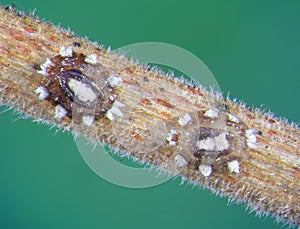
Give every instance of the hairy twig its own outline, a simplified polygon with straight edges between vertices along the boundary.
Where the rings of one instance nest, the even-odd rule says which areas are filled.
[[[71,32],[41,21],[35,17],[16,12],[9,7],[0,9],[0,102],[26,114],[31,117],[77,134],[82,134],[93,141],[104,143],[141,161],[147,162],[184,177],[190,182],[209,188],[214,192],[248,204],[251,209],[263,214],[271,214],[281,221],[285,221],[292,225],[300,226],[300,131],[297,125],[291,124],[270,114],[224,98],[220,95],[166,75],[162,72],[134,62],[103,48],[85,39],[78,38]]]

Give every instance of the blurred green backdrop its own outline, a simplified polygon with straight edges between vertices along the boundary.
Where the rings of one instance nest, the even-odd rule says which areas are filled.
[[[27,11],[37,9],[36,14],[48,21],[70,28],[81,36],[87,36],[92,40],[110,46],[114,49],[133,43],[151,41],[170,43],[184,48],[193,53],[206,63],[215,76],[222,90],[226,93],[230,91],[231,95],[245,101],[250,105],[263,105],[277,114],[299,123],[300,106],[299,101],[300,72],[299,67],[300,57],[300,4],[298,0],[281,1],[277,0],[269,1],[250,0],[246,1],[223,1],[219,0],[177,1],[166,0],[138,1],[61,0],[43,1],[2,1],[3,5],[15,2],[18,8]],[[179,180],[174,180],[154,188],[138,190],[122,188],[109,183],[96,176],[84,163],[70,134],[57,133],[46,126],[38,125],[28,120],[13,121],[18,117],[12,111],[0,115],[0,183],[0,228],[174,228],[282,228],[271,219],[261,219],[245,212],[244,207],[233,205],[227,206],[227,200],[213,195],[209,192],[186,186],[179,186]]]

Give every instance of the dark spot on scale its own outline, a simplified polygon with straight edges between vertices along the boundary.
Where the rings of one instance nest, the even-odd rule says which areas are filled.
[[[39,64],[35,64],[31,67],[33,67],[33,69],[37,70],[41,70],[40,65]]]
[[[73,46],[76,47],[81,47],[81,43],[77,42],[73,42]]]
[[[199,135],[199,136],[198,140],[202,140],[212,136],[212,134],[210,130],[209,129],[201,128]]]
[[[139,87],[140,86],[140,82],[136,81],[134,81],[133,84]]]
[[[58,96],[54,98],[54,104],[56,105],[61,104],[62,101],[61,96]]]
[[[203,153],[206,151],[202,149],[199,149],[197,150],[196,151],[193,155],[195,158],[200,159],[203,157]]]
[[[56,79],[54,78],[50,78],[45,84],[46,87],[48,87],[54,83]]]
[[[193,166],[193,170],[194,170],[198,171],[199,169],[200,163],[201,165],[201,160],[196,160],[195,162],[194,160]]]
[[[145,75],[143,78],[144,82],[148,82],[149,80]]]
[[[160,92],[165,92],[165,89],[163,88],[159,88]]]

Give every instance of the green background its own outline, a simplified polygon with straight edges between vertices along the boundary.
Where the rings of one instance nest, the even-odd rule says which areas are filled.
[[[300,110],[299,99],[300,72],[299,67],[300,57],[300,0],[278,1],[220,1],[213,0],[201,1],[157,1],[105,1],[93,0],[81,1],[77,0],[27,1],[15,0],[18,9],[30,10],[37,9],[36,14],[64,27],[69,27],[81,36],[87,36],[92,40],[110,46],[114,49],[130,44],[149,41],[164,42],[179,46],[193,53],[206,63],[216,78],[222,90],[226,93],[230,91],[232,97],[236,97],[252,105],[267,107],[279,116],[298,122]],[[260,219],[245,211],[243,206],[227,205],[227,200],[213,195],[209,192],[186,186],[179,186],[179,180],[174,180],[153,188],[138,190],[122,188],[106,182],[94,174],[83,161],[70,134],[58,133],[46,126],[38,125],[30,120],[13,121],[18,117],[12,111],[0,115],[0,228],[191,228],[282,228],[271,219]],[[0,1],[5,5],[12,1]]]

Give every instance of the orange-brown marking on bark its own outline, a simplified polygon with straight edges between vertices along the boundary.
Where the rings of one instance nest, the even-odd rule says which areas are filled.
[[[174,106],[166,101],[158,98],[156,99],[155,99],[157,103],[167,108],[172,109],[174,108]]]
[[[163,111],[161,112],[160,113],[161,117],[162,117],[168,120],[172,119],[173,116],[169,113],[164,111]]]
[[[141,104],[146,105],[153,105],[153,104],[150,100],[146,98],[143,98],[140,100]]]

